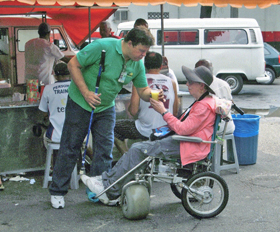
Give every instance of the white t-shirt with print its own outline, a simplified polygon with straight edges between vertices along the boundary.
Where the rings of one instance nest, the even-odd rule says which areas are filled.
[[[150,102],[143,101],[141,98],[140,101],[138,118],[135,122],[135,125],[137,129],[143,136],[148,137],[149,137],[152,132],[152,129],[165,125],[166,125],[166,123],[163,118],[162,115],[157,112],[151,107]],[[165,108],[171,113],[173,114],[173,107],[175,99],[175,95],[171,78],[168,77],[162,74],[146,74],[146,76],[148,84],[151,89],[155,89],[159,88],[163,90],[166,101],[164,103]]]
[[[48,138],[55,142],[60,142],[61,135],[64,122],[65,118],[65,110],[67,102],[68,94],[68,88],[70,84],[71,80],[67,80],[65,81],[58,81],[53,84],[52,84],[45,86],[42,97],[40,102],[39,109],[44,112],[48,112],[50,124],[47,130],[46,135]]]

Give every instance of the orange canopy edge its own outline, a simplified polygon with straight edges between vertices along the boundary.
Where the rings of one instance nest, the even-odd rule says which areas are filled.
[[[261,8],[265,8],[270,6],[279,4],[280,0],[114,0],[80,0],[76,1],[72,0],[36,0],[38,1],[32,0],[12,0],[10,1],[0,0],[0,2],[9,2],[17,4],[18,3],[23,3],[31,5],[38,4],[43,5],[47,5],[52,6],[50,5],[71,6],[90,6],[97,5],[103,7],[108,7],[113,5],[120,6],[128,6],[132,3],[136,5],[146,6],[149,4],[154,5],[158,5],[167,3],[173,5],[179,6],[183,4],[187,6],[191,5],[193,6],[198,4],[205,5],[209,5],[209,6],[214,4],[219,7],[220,6],[230,5],[236,7],[240,7],[244,6],[250,8],[258,6]]]

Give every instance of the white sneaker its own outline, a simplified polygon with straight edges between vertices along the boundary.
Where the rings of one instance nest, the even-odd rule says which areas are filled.
[[[86,185],[91,191],[97,195],[103,191],[104,190],[104,186],[102,182],[102,178],[101,181],[99,176],[95,177],[91,177],[87,178],[83,178],[86,179]],[[104,204],[108,204],[109,202],[109,200],[106,194],[107,193],[105,193],[98,197],[98,199]]]
[[[121,197],[118,198],[114,200],[109,200],[108,205],[111,206],[117,206],[115,205],[119,204],[120,198]]]
[[[81,177],[80,177],[85,185],[89,188],[91,192],[95,193],[97,195],[104,190],[104,186],[102,180],[102,176],[100,175],[101,176],[90,177],[85,175],[81,175]],[[107,193],[103,193],[98,199],[104,204],[111,206],[117,205],[119,201],[119,198],[115,200],[109,200],[106,194]]]
[[[59,209],[63,209],[65,206],[64,196],[58,196],[52,195],[51,198],[51,203],[53,208]]]
[[[84,184],[87,185],[87,180],[91,178],[93,178],[86,175],[84,175],[84,174],[80,176],[81,179]],[[98,180],[102,181],[102,175],[98,176],[93,177],[96,178]]]

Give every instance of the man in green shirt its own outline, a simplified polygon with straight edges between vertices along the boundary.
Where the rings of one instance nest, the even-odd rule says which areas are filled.
[[[149,101],[151,91],[147,84],[144,65],[142,60],[151,46],[154,42],[154,38],[147,28],[143,27],[139,27],[131,30],[124,39],[118,40],[111,38],[106,38],[97,40],[87,46],[71,59],[68,65],[72,80],[69,89],[69,98],[67,102],[65,120],[60,145],[60,149],[53,172],[52,182],[49,189],[51,196],[51,203],[54,208],[65,208],[64,196],[68,191],[71,175],[80,153],[80,149],[87,134],[92,108],[94,112],[91,129],[93,143],[93,158],[90,173],[91,176],[101,175],[101,173],[110,169],[112,159],[111,155],[113,147],[115,119],[115,98],[124,85],[132,81],[141,99],[145,101]],[[102,50],[106,51],[105,63],[104,65],[105,71],[101,73],[101,78],[98,93],[95,95],[95,87],[98,74]],[[160,97],[163,98],[162,92]]]

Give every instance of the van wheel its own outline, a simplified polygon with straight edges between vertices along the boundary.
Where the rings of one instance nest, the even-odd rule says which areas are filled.
[[[270,80],[264,83],[262,83],[268,85],[273,83],[275,79],[275,71],[274,73],[273,69],[266,67],[265,69],[265,73],[270,79]]]
[[[223,74],[221,78],[227,82],[229,84],[231,91],[232,94],[235,95],[239,93],[243,87],[243,81],[242,77],[238,74],[225,74],[224,76]]]

